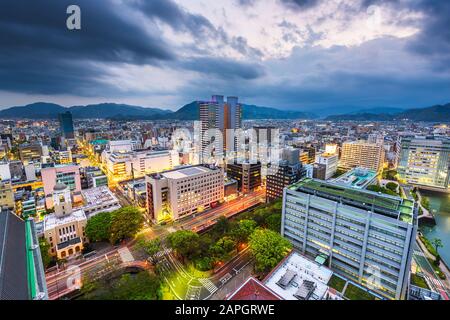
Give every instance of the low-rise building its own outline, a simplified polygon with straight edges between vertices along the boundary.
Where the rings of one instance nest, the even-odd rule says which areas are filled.
[[[121,208],[119,201],[117,198],[107,186],[102,186],[100,187],[82,190],[82,195],[84,204],[83,208],[84,212],[88,218],[90,218],[98,213],[103,212],[110,212]]]
[[[256,163],[244,162],[242,163],[230,163],[226,165],[227,177],[234,180],[238,181],[238,190],[244,194],[250,193],[257,188],[261,186],[261,163]]]
[[[55,213],[44,216],[44,236],[50,245],[49,254],[55,256],[59,259],[65,259],[81,253],[84,245],[87,241],[85,230],[87,219],[83,209],[72,210],[72,206],[71,193],[69,187],[58,182],[54,187],[52,195]]]

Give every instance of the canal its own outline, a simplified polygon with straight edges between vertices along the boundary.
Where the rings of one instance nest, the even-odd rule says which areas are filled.
[[[440,249],[440,254],[442,258],[449,267],[450,265],[450,195],[439,195],[432,193],[427,193],[423,191],[420,193],[430,199],[430,207],[435,217],[436,222],[436,226],[432,226],[424,225],[419,228],[427,238],[431,240],[434,238],[438,238],[442,240],[444,247]]]

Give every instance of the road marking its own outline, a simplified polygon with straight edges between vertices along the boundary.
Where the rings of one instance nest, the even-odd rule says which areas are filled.
[[[190,286],[190,284],[186,293],[186,300],[199,300],[200,295],[201,287]]]
[[[220,279],[220,282],[223,284],[225,284],[228,280],[232,278],[232,275],[229,273],[228,273]]]
[[[199,282],[212,294],[218,290],[218,288],[213,282],[206,278],[198,278]]]

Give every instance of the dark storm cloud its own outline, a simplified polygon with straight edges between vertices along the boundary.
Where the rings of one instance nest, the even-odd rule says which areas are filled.
[[[203,16],[187,12],[178,6],[177,4],[170,0],[153,0],[149,1],[145,0],[135,0],[129,3],[130,5],[138,9],[151,19],[157,19],[171,26],[175,31],[186,31],[195,36],[200,36],[206,33],[215,31],[215,29],[211,22]]]
[[[176,49],[162,37],[157,21],[170,26],[176,32],[183,32],[206,41],[212,37],[219,37],[227,45],[244,54],[256,56],[262,54],[248,45],[246,39],[239,37],[229,37],[223,29],[217,29],[203,16],[189,13],[170,0],[133,1],[117,2],[109,0],[3,0],[0,4],[0,75],[0,90],[5,90],[29,93],[95,95],[109,93],[114,89],[104,82],[97,80],[109,76],[107,67],[126,64],[137,65],[153,65],[176,69],[185,64],[187,69],[214,74],[219,77],[224,76],[231,77],[230,72],[235,71],[235,78],[252,79],[262,74],[256,67],[226,59],[206,59],[204,66],[195,59],[188,63],[179,63]],[[71,31],[66,28],[66,8],[74,3],[81,8],[81,30]],[[145,26],[136,14],[146,17]]]
[[[94,89],[106,89],[94,79],[105,74],[104,70],[93,65],[94,62],[105,63],[157,64],[161,61],[169,61],[175,58],[163,40],[159,36],[146,32],[133,22],[123,18],[109,1],[99,0],[94,1],[88,0],[42,0],[36,1],[18,0],[0,2],[0,70],[2,77],[0,81],[0,89],[30,93],[74,93],[88,95],[92,94]],[[78,31],[71,31],[66,28],[66,9],[71,3],[81,6],[82,29]]]
[[[446,0],[437,0],[433,1],[423,1],[418,4],[418,6],[426,15],[422,29],[417,36],[415,36],[409,47],[413,51],[428,58],[434,65],[436,70],[450,70],[450,1]]]

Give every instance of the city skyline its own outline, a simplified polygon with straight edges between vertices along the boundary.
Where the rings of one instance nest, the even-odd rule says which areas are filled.
[[[2,1],[0,17],[4,25],[0,30],[3,79],[0,83],[1,108],[41,101],[55,102],[66,106],[109,101],[175,110],[185,103],[215,92],[233,93],[248,103],[285,109],[308,110],[330,107],[346,108],[381,107],[413,108],[449,103],[450,72],[448,68],[450,40],[447,33],[443,31],[448,24],[450,5],[445,1],[418,1],[414,2],[373,0],[349,1],[311,1],[273,0],[264,2],[236,0],[225,2],[177,1],[105,1],[101,4],[83,0],[54,2],[41,0],[30,3],[22,1]],[[67,30],[66,25],[68,4],[77,4],[81,11],[81,30]]]

